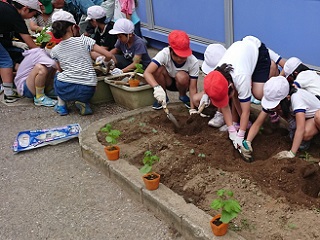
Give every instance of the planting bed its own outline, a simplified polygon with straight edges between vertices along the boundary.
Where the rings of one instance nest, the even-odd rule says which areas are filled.
[[[139,168],[142,166],[141,161],[146,150],[150,150],[160,157],[160,162],[153,167],[160,174],[162,183],[183,197],[187,202],[191,202],[212,216],[217,213],[210,209],[210,204],[218,189],[223,188],[232,190],[242,206],[242,211],[230,226],[246,239],[265,239],[280,240],[305,239],[320,239],[320,229],[318,225],[320,221],[320,200],[318,196],[320,189],[320,170],[307,177],[303,177],[305,171],[320,155],[319,141],[315,138],[308,153],[302,153],[306,158],[299,158],[278,160],[271,157],[280,151],[290,149],[290,142],[287,137],[288,131],[279,125],[266,124],[253,142],[255,162],[249,163],[243,161],[229,139],[227,133],[207,126],[208,119],[198,116],[188,122],[188,112],[184,107],[171,109],[169,104],[169,110],[176,118],[181,126],[181,129],[175,129],[172,123],[167,118],[163,110],[147,112],[112,123],[113,128],[123,131],[120,140],[121,151],[120,156]],[[104,132],[97,132],[97,138],[102,144],[106,145]]]

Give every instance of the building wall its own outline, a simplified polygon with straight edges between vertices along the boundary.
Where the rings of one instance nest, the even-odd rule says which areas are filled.
[[[320,68],[320,57],[318,57],[320,52],[320,32],[318,28],[320,21],[320,15],[318,11],[320,8],[320,0],[261,0],[257,1],[247,0],[198,0],[194,1],[186,0],[139,0],[137,11],[141,20],[143,33],[155,47],[161,47],[167,44],[167,35],[171,30],[178,29],[186,31],[189,35],[192,41],[191,46],[195,53],[201,56],[208,44],[216,42],[221,43],[227,47],[234,41],[240,40],[247,35],[252,35],[256,36],[269,47],[280,54],[285,58],[296,56],[311,67]]]

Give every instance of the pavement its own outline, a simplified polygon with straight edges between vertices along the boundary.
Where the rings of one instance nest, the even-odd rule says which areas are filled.
[[[0,100],[0,147],[1,151],[0,164],[0,239],[10,240],[55,239],[111,239],[125,239],[136,240],[141,239],[166,240],[181,240],[185,239],[170,224],[156,217],[139,202],[135,200],[117,184],[93,166],[89,164],[82,158],[78,138],[52,146],[47,146],[14,154],[11,147],[16,135],[21,131],[56,127],[78,122],[83,128],[100,119],[122,114],[128,111],[113,103],[96,105],[92,106],[94,114],[90,116],[80,116],[74,104],[67,106],[72,110],[68,116],[61,116],[54,112],[53,108],[35,106],[30,99],[21,99],[15,103],[7,104]]]

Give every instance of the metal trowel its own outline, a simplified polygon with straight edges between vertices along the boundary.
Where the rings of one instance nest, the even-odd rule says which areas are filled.
[[[175,117],[174,117],[172,113],[170,113],[167,107],[168,106],[163,106],[163,108],[166,114],[168,119],[176,126],[174,127],[180,128],[180,126],[177,121]]]

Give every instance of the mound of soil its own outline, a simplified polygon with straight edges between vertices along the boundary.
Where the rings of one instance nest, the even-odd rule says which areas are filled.
[[[186,201],[194,204],[201,209],[213,216],[217,213],[210,208],[210,203],[216,196],[216,191],[222,188],[233,190],[235,199],[239,200],[243,210],[231,225],[231,228],[247,239],[320,239],[320,229],[316,224],[320,219],[320,170],[315,166],[320,154],[319,149],[319,141],[314,140],[307,153],[299,153],[300,158],[278,160],[272,157],[280,151],[290,149],[291,143],[288,137],[288,131],[279,125],[266,122],[252,144],[254,151],[254,162],[250,163],[245,162],[234,148],[226,132],[222,132],[207,125],[209,118],[203,118],[199,116],[190,117],[185,108],[178,108],[170,111],[175,117],[180,125],[179,129],[175,128],[173,124],[162,110],[144,113],[112,123],[113,128],[118,129],[123,133],[120,138],[121,156],[140,169],[144,151],[149,150],[160,157],[160,162],[155,165],[153,169],[161,175],[161,182],[174,191],[184,197]],[[98,131],[97,138],[103,145],[107,145],[105,138],[106,134]]]

